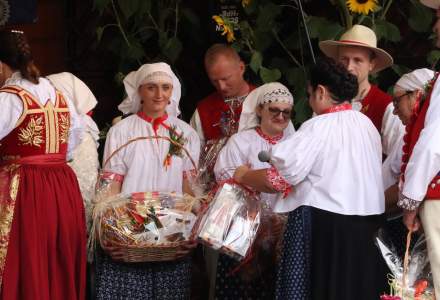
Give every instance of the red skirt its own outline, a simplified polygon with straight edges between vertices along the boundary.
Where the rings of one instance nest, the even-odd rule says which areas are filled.
[[[4,299],[85,299],[86,251],[86,234],[85,219],[83,203],[75,174],[65,163],[44,165],[21,165],[20,170],[20,183],[16,200],[14,215],[11,229],[0,297]]]

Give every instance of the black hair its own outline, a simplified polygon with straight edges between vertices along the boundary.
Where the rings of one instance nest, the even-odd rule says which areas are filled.
[[[19,70],[22,76],[33,83],[38,84],[39,80],[40,72],[34,63],[30,47],[23,32],[19,31],[11,30],[0,30],[0,61],[8,65],[11,69],[15,70]]]
[[[325,86],[331,94],[333,100],[339,103],[347,101],[351,102],[351,100],[358,94],[358,82],[356,76],[348,72],[348,70],[341,64],[330,58],[320,58],[311,69],[310,76],[310,84],[314,91],[318,85]]]

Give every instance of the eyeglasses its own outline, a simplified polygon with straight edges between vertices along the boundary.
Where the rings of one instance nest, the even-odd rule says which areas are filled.
[[[396,105],[397,107],[399,103],[402,98],[403,97],[408,95],[412,93],[414,91],[406,91],[405,93],[399,96],[395,97],[392,98],[393,105],[396,107]]]
[[[280,115],[281,114],[284,119],[289,119],[291,117],[292,111],[293,110],[289,109],[281,110],[276,108],[270,107],[268,107],[268,110],[272,117],[274,118]]]

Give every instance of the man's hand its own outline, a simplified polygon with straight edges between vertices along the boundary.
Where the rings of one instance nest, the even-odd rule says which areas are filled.
[[[412,211],[406,210],[404,210],[403,215],[403,221],[408,230],[414,232],[418,231],[421,227],[420,218],[419,220],[418,213],[418,209]]]

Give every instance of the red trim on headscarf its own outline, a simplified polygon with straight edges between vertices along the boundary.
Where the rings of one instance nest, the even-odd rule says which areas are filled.
[[[283,133],[280,134],[272,137],[264,133],[260,127],[256,127],[255,130],[260,136],[261,137],[265,140],[272,145],[274,145],[283,138]]]
[[[322,114],[338,112],[343,111],[350,110],[352,109],[352,105],[349,103],[344,103],[342,104],[336,105],[324,110],[322,113]]]
[[[151,124],[155,133],[155,135],[157,135],[157,131],[160,125],[161,125],[167,129],[170,129],[170,126],[164,123],[165,119],[166,121],[168,117],[167,113],[162,116],[154,119],[153,118],[146,115],[143,111],[139,111],[137,114],[140,118]]]
[[[404,175],[406,170],[407,164],[412,154],[414,148],[425,125],[426,114],[428,110],[434,85],[437,81],[439,74],[438,72],[432,80],[431,88],[427,95],[426,99],[420,108],[420,102],[419,98],[413,110],[413,114],[410,121],[406,127],[406,133],[403,138],[404,144],[402,151],[401,178],[402,182],[406,181]],[[440,186],[437,182],[437,180],[440,180],[440,175],[436,175],[429,184],[427,188],[426,199],[440,199]]]

